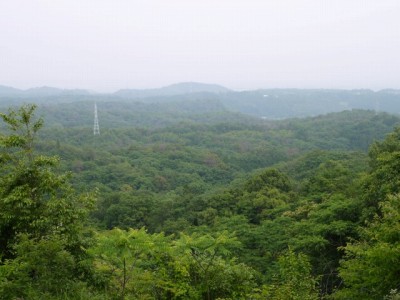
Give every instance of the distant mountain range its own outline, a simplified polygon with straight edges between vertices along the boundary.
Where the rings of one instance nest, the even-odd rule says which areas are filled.
[[[152,89],[123,89],[114,93],[106,94],[95,93],[84,89],[62,89],[44,86],[45,87],[38,87],[25,90],[18,89],[6,86],[0,86],[0,97],[21,97],[25,98],[36,97],[71,96],[84,96],[96,94],[101,95],[115,96],[123,98],[129,98],[134,99],[151,97],[172,96],[195,93],[204,93],[202,92],[218,94],[230,92],[231,90],[219,85],[193,82],[186,82],[169,85],[165,87]]]
[[[32,88],[25,90],[17,89],[12,87],[4,86],[0,86],[0,97],[24,97],[28,98],[33,97],[42,97],[59,96],[72,95],[70,96],[81,95],[88,95],[92,93],[88,91],[81,89],[62,89],[51,87],[47,87],[47,86]]]
[[[231,90],[219,85],[213,84],[209,84],[193,82],[184,82],[170,85],[165,87],[154,89],[123,89],[118,91],[113,94],[120,97],[129,98],[144,98],[148,97],[169,96],[181,95],[185,94],[198,93],[203,93],[203,92],[219,94],[230,92]]]
[[[219,85],[193,82],[179,83],[156,89],[125,89],[112,93],[104,94],[78,89],[61,89],[50,87],[42,87],[23,90],[5,86],[0,86],[0,107],[7,107],[28,102],[32,102],[44,106],[71,103],[109,103],[116,107],[118,103],[125,103],[136,104],[129,109],[136,109],[141,105],[168,104],[162,107],[163,111],[171,108],[177,109],[176,105],[186,104],[194,107],[206,105],[213,108],[222,107],[228,112],[245,114],[264,119],[282,119],[286,118],[315,116],[329,113],[355,109],[374,110],[378,112],[386,112],[394,114],[400,114],[400,90],[390,89],[375,91],[364,89],[350,90],[328,89],[263,89],[243,91],[233,91]]]

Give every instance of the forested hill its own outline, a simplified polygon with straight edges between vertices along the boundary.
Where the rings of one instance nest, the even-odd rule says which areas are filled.
[[[98,102],[100,111],[110,108],[111,103],[116,106],[116,110],[121,109],[122,106],[140,112],[144,110],[149,112],[154,105],[156,113],[158,109],[175,109],[182,105],[191,105],[183,103],[192,103],[196,108],[198,102],[202,103],[206,102],[218,103],[228,112],[240,113],[268,119],[278,119],[313,116],[346,110],[358,109],[371,110],[396,114],[400,114],[400,91],[387,89],[379,91],[365,90],[335,90],[313,89],[264,89],[245,91],[233,91],[218,85],[195,83],[181,83],[157,89],[149,89],[145,90],[129,89],[107,94],[96,93],[83,90],[65,90],[47,87],[37,88],[26,90],[21,90],[0,86],[0,107],[4,108],[9,106],[32,102],[40,104],[50,110],[57,110],[58,105],[62,103],[73,103],[83,113],[92,113],[86,103]],[[213,108],[214,103],[209,106]],[[49,113],[49,118],[53,117]]]
[[[144,89],[140,90],[136,89],[125,89],[117,91],[113,95],[124,98],[132,99],[136,98],[147,98],[161,96],[166,96],[181,95],[197,93],[206,93],[221,94],[229,92],[230,90],[222,86],[214,84],[208,84],[193,82],[186,82],[170,85],[162,88],[156,89]]]
[[[328,113],[354,109],[363,109],[381,111],[396,114],[400,114],[400,91],[396,90],[383,90],[375,92],[371,90],[330,90],[318,89],[312,90],[290,89],[265,89],[261,90],[228,93],[221,96],[223,102],[229,110],[238,111],[256,116],[281,119],[281,118],[298,117],[314,116]]]
[[[206,123],[212,124],[232,120],[250,121],[254,122],[256,118],[246,115],[227,111],[220,101],[209,99],[204,100],[182,101],[175,101],[167,103],[153,103],[131,102],[97,102],[98,114],[99,122],[101,129],[106,129],[125,127],[148,127],[153,128],[162,127],[183,122]],[[54,126],[59,127],[93,127],[94,103],[85,101],[81,102],[66,103],[47,105],[41,105],[38,109],[38,113],[46,119],[50,127]]]
[[[202,100],[190,102],[152,103],[126,102],[98,102],[101,135],[93,135],[93,102],[83,102],[41,105],[37,110],[29,105],[1,114],[0,147],[0,295],[5,299],[185,299],[204,300],[233,299],[396,299],[400,285],[399,271],[400,178],[399,174],[400,118],[394,115],[367,110],[349,110],[312,117],[280,120],[267,120],[229,111],[218,99]],[[36,114],[45,116],[45,128]]]

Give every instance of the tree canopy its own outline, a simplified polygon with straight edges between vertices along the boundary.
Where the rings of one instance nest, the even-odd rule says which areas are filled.
[[[94,136],[83,128],[43,128],[44,120],[36,116],[36,105],[24,105],[0,114],[3,123],[0,127],[0,293],[4,299],[313,299],[332,297],[338,299],[396,299],[399,287],[399,225],[400,219],[399,174],[400,129],[391,127],[398,119],[393,116],[357,111],[310,118],[269,122],[234,120],[218,123],[183,123],[164,126],[104,129],[101,136]]]

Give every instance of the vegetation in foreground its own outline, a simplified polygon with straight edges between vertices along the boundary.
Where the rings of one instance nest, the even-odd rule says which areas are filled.
[[[400,127],[387,135],[383,141],[371,143],[368,157],[363,152],[365,141],[376,134],[376,130],[389,127],[399,121],[388,115],[371,116],[355,123],[338,121],[335,127],[324,127],[322,118],[292,121],[267,129],[251,125],[243,129],[242,125],[184,126],[158,130],[118,129],[111,134],[120,144],[109,145],[103,140],[75,139],[75,144],[68,140],[45,141],[52,138],[50,132],[35,143],[44,121],[35,117],[35,106],[26,105],[0,115],[7,127],[0,136],[1,153],[0,160],[0,294],[3,299],[314,299],[323,298],[346,299],[396,299],[400,285],[400,195]],[[313,130],[310,123],[319,125],[319,131]],[[73,175],[59,171],[68,169],[73,170]],[[58,154],[62,159],[49,155],[45,153]],[[363,131],[356,127],[364,122]]]

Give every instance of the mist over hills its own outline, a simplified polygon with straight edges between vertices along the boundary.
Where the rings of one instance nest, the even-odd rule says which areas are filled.
[[[226,93],[230,91],[229,89],[219,85],[213,84],[209,84],[193,82],[184,82],[170,85],[165,87],[153,89],[122,89],[112,94],[120,97],[133,98],[141,98],[157,96],[170,96],[204,92],[217,94]]]
[[[62,89],[51,87],[45,86],[41,87],[37,87],[24,90],[6,86],[0,85],[0,97],[20,97],[24,98],[37,97],[45,97],[56,96],[67,95],[71,96],[78,95],[88,95],[92,93],[88,91],[83,89]]]
[[[227,93],[221,97],[223,104],[231,110],[265,118],[280,119],[284,118],[313,116],[335,112],[355,109],[374,110],[378,112],[386,112],[396,114],[400,114],[400,93],[396,90],[382,90],[377,92],[370,90],[346,90],[324,89],[264,89],[260,90]]]
[[[63,89],[45,86],[32,88],[24,90],[0,85],[0,97],[24,97],[28,98],[33,97],[63,96],[67,95],[72,96],[97,95],[98,96],[115,96],[125,98],[142,98],[162,96],[168,96],[181,95],[193,93],[203,93],[201,92],[221,94],[232,90],[216,84],[209,84],[193,82],[182,82],[159,88],[145,89],[122,89],[112,93],[99,93],[82,89]]]
[[[59,104],[78,103],[88,103],[81,107],[87,109],[96,101],[99,105],[99,110],[107,107],[107,114],[114,115],[124,109],[131,112],[139,113],[144,110],[149,113],[153,110],[157,112],[165,111],[188,114],[187,112],[210,112],[213,108],[218,108],[214,113],[224,111],[232,113],[239,113],[265,119],[282,119],[296,117],[304,117],[313,116],[346,110],[359,109],[380,111],[395,114],[400,114],[400,90],[389,89],[374,91],[366,89],[350,90],[322,89],[263,89],[244,91],[234,91],[219,85],[193,82],[185,82],[154,89],[126,89],[117,91],[113,93],[98,93],[81,89],[61,89],[50,87],[41,87],[22,90],[5,86],[0,86],[0,107],[5,107],[27,103],[36,103],[40,106],[45,106],[47,110],[57,110],[53,107]],[[180,108],[183,104],[186,108],[184,113]]]

